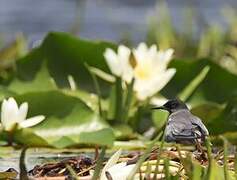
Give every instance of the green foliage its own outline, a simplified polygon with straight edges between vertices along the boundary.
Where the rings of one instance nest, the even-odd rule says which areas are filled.
[[[94,42],[78,39],[65,33],[58,33],[54,32],[48,34],[41,46],[33,50],[24,57],[17,61],[16,72],[8,79],[1,84],[0,100],[12,96],[16,98],[18,102],[29,102],[29,117],[41,114],[46,116],[46,120],[31,129],[17,130],[14,134],[14,141],[20,144],[24,144],[32,146],[39,146],[66,147],[81,144],[97,144],[111,146],[115,137],[121,139],[128,139],[136,137],[131,129],[137,132],[142,133],[149,129],[154,124],[159,133],[166,121],[167,114],[160,111],[150,111],[148,101],[140,104],[133,99],[132,86],[125,84],[126,88],[124,88],[117,77],[116,84],[105,81],[101,76],[112,79],[103,55],[106,48],[111,48],[115,49],[116,45],[106,42]],[[233,132],[237,130],[236,123],[236,114],[237,76],[224,69],[209,59],[191,59],[187,60],[175,60],[171,62],[169,66],[175,68],[177,72],[173,78],[160,93],[165,97],[170,98],[178,96],[186,100],[191,107],[192,112],[203,119],[209,130],[212,135],[217,135],[229,132]],[[78,89],[71,89],[68,80],[69,75],[74,82]],[[0,132],[4,135],[0,138],[7,140],[7,134],[4,132]],[[108,74],[101,74],[98,69]],[[96,83],[96,88],[93,84],[93,78]],[[89,65],[90,73],[85,65]],[[230,136],[233,141],[235,136]],[[91,92],[96,93],[91,96]],[[98,107],[98,98],[100,102]],[[24,138],[27,136],[31,138]]]
[[[33,146],[51,146],[61,148],[71,146],[78,144],[99,144],[108,146],[112,146],[114,138],[113,132],[111,128],[95,113],[84,103],[80,99],[70,96],[69,96],[57,91],[50,91],[46,92],[37,92],[27,93],[23,95],[16,96],[15,98],[18,102],[22,102],[27,101],[31,107],[29,111],[29,116],[34,116],[40,114],[46,115],[46,119],[41,123],[37,125],[30,129],[23,129],[17,130],[14,134],[14,138],[15,142],[22,144]]]
[[[50,75],[56,82],[57,86],[62,87],[69,87],[67,76],[72,75],[76,82],[76,83],[80,85],[80,88],[86,88],[87,90],[91,90],[92,84],[87,82],[90,77],[89,73],[85,66],[85,62],[89,65],[100,69],[106,72],[109,72],[107,65],[104,59],[103,54],[106,47],[115,48],[116,46],[110,43],[104,42],[92,42],[75,38],[72,36],[65,33],[60,33],[52,32],[54,33],[49,33],[39,48],[35,49],[29,54],[25,57],[19,60],[17,65],[18,67],[17,72],[17,76],[23,80],[27,80],[31,79],[36,76],[36,74],[40,68],[41,64],[46,61],[47,68]]]
[[[17,77],[13,80],[11,82],[8,87],[9,90],[18,94],[21,94],[29,92],[33,92],[46,91],[53,90],[57,88],[55,84],[54,83],[53,79],[50,78],[50,75],[47,68],[45,63],[43,63],[40,68],[35,75],[34,79],[30,80],[30,81],[28,80],[24,81]]]
[[[62,148],[78,144],[99,144],[109,146],[113,144],[114,137],[112,128],[109,127],[105,121],[100,118],[98,114],[90,109],[84,102],[93,104],[88,95],[80,90],[73,92],[63,93],[61,87],[69,87],[68,76],[71,75],[80,86],[91,91],[92,83],[87,80],[91,78],[86,68],[85,63],[94,67],[99,68],[108,73],[107,65],[104,60],[103,53],[106,47],[115,47],[115,45],[104,42],[91,42],[78,39],[64,33],[50,33],[45,39],[42,45],[29,53],[28,55],[17,61],[17,70],[13,78],[8,80],[7,86],[2,86],[1,99],[8,96],[14,96],[18,102],[28,102],[30,111],[27,115],[32,116],[41,114],[47,117],[45,121],[31,129],[21,129],[14,132],[14,142],[31,146],[50,146]],[[6,132],[1,132],[4,136],[7,140]],[[84,101],[83,103],[80,99]]]
[[[237,122],[237,110],[236,112],[237,106],[237,97],[235,96],[229,100],[228,103],[225,108],[218,116],[208,123],[209,128],[210,127],[212,135],[213,134],[219,134],[227,132],[235,132],[237,129],[236,120]]]
[[[177,71],[175,76],[161,92],[167,97],[174,97],[182,91],[201,71],[205,67],[209,65],[210,69],[206,77],[195,91],[189,101],[194,104],[196,104],[207,101],[222,103],[226,102],[230,98],[237,92],[237,76],[229,72],[218,65],[214,63],[209,59],[194,60],[196,61],[188,60],[177,60],[171,62],[170,66],[176,68]]]
[[[18,33],[14,41],[9,44],[1,49],[0,50],[0,80],[3,82],[10,77],[9,71],[12,72],[12,71],[15,67],[16,61],[17,59],[25,55],[28,51],[27,42],[24,36],[20,33]]]
[[[117,45],[107,42],[97,42],[79,39],[65,33],[53,32],[48,34],[41,45],[30,52],[24,57],[27,47],[24,39],[21,35],[9,46],[0,51],[0,100],[12,96],[20,103],[29,102],[29,117],[42,114],[46,116],[45,120],[32,128],[16,129],[11,133],[0,129],[0,140],[7,142],[11,141],[15,144],[30,147],[47,147],[62,148],[89,145],[102,146],[102,150],[95,169],[93,179],[97,179],[102,168],[106,147],[111,147],[115,140],[128,140],[140,137],[144,140],[138,133],[143,133],[153,126],[157,127],[154,134],[162,132],[168,115],[166,112],[158,111],[151,112],[149,108],[149,100],[145,102],[137,102],[133,96],[133,84],[124,84],[120,78],[115,78],[111,75],[103,55],[106,48],[116,49]],[[169,67],[175,68],[177,72],[173,78],[157,97],[163,96],[168,99],[178,97],[187,102],[193,113],[201,118],[208,128],[214,143],[220,143],[219,135],[223,134],[224,144],[224,165],[220,166],[212,156],[210,145],[207,141],[208,160],[209,164],[205,167],[192,160],[191,155],[183,159],[178,146],[180,161],[186,173],[183,178],[196,179],[233,179],[233,173],[228,169],[227,154],[227,139],[236,144],[237,134],[237,75],[230,72],[236,72],[236,61],[237,53],[235,45],[236,39],[236,21],[232,21],[230,32],[224,33],[220,31],[219,27],[209,27],[201,35],[199,44],[192,40],[192,11],[188,12],[189,16],[185,25],[186,30],[183,35],[175,31],[166,5],[164,1],[157,7],[161,14],[156,16],[152,21],[147,39],[150,44],[154,42],[162,49],[173,47],[176,51],[175,56],[179,58],[171,62]],[[179,179],[178,175],[172,176],[169,170],[171,161],[160,156],[163,149],[164,139],[162,139],[156,163],[154,180],[158,172],[158,167],[162,160],[166,179]],[[150,144],[137,163],[130,177],[131,180],[153,149],[153,145],[160,139],[158,135]],[[20,161],[20,179],[28,179],[24,160],[26,148],[22,150]],[[16,178],[16,173],[0,172],[0,178]],[[148,161],[145,175],[150,179],[152,168]],[[74,81],[76,88],[72,88],[69,82],[69,77]],[[235,161],[235,174],[237,171],[237,155]],[[181,57],[188,57],[191,59],[181,59]],[[228,59],[230,65],[226,65]],[[157,21],[156,17],[161,18]],[[197,57],[202,59],[192,58]]]
[[[95,171],[93,175],[92,180],[94,180],[98,179],[99,176],[102,169],[104,157],[105,157],[106,149],[105,147],[102,147],[102,149],[98,159],[97,162],[95,169]]]
[[[128,178],[128,180],[132,180],[134,176],[138,171],[142,164],[149,156],[149,154],[152,150],[152,149],[157,141],[158,141],[159,138],[160,140],[161,135],[159,134],[148,146],[146,150],[142,156],[141,156],[136,164],[128,176],[127,180]]]
[[[83,87],[84,84],[90,85],[88,83],[89,74],[84,65],[85,62],[89,65],[100,69],[106,72],[108,72],[107,64],[105,63],[103,55],[105,48],[115,48],[114,44],[103,42],[91,42],[83,40],[77,39],[73,37],[63,33],[50,33],[46,38],[43,43],[41,49],[47,60],[51,75],[55,80],[57,84],[61,87],[67,85],[67,77],[69,74],[73,76],[78,83]]]
[[[209,72],[210,69],[209,66],[205,66],[207,67],[204,67],[202,71],[185,87],[178,96],[179,98],[180,99],[185,102],[192,94],[197,88],[206,77],[208,72]]]

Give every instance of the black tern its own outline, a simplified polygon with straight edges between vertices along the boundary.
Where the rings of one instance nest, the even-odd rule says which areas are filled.
[[[169,112],[168,120],[166,126],[164,134],[165,141],[168,142],[174,142],[182,144],[195,144],[198,146],[204,142],[206,137],[210,135],[207,129],[200,119],[196,116],[191,113],[185,103],[178,99],[172,99],[167,102],[162,106],[158,107],[154,107],[151,109],[161,109],[165,110]]]

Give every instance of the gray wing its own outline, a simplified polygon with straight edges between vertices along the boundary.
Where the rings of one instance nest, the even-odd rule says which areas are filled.
[[[209,136],[209,133],[207,129],[200,119],[196,116],[192,115],[191,121],[192,123],[193,129],[198,129],[200,132],[202,137],[203,136]]]
[[[168,121],[165,132],[165,140],[169,142],[175,141],[175,142],[179,141],[190,140],[196,139],[196,137],[192,130],[192,126],[193,128],[191,121],[189,120],[190,116],[190,113],[185,111],[181,111],[183,112],[178,112],[170,115],[168,119]]]

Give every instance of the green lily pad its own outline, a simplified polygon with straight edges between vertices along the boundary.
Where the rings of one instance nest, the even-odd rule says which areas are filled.
[[[225,106],[214,103],[208,102],[210,103],[201,104],[192,108],[191,111],[192,113],[202,119],[206,125],[207,124],[210,123],[213,119],[217,118],[223,111]]]
[[[44,63],[40,66],[42,66],[36,74],[34,79],[29,81],[28,80],[26,81],[22,80],[17,77],[11,81],[10,85],[8,87],[9,90],[18,94],[22,94],[28,92],[46,91],[58,89],[57,88],[54,82],[54,81],[50,76],[45,63]]]
[[[95,42],[84,40],[77,38],[65,33],[49,33],[45,39],[40,47],[34,50],[24,58],[19,60],[17,66],[17,77],[26,80],[33,79],[30,77],[35,77],[40,68],[42,62],[47,61],[47,65],[48,71],[51,77],[55,80],[56,84],[60,87],[69,87],[68,79],[68,75],[71,75],[74,79],[76,83],[80,88],[84,88],[91,91],[93,89],[92,82],[90,75],[84,64],[86,63],[90,66],[95,67],[109,73],[109,69],[104,59],[103,54],[106,48],[117,48],[114,44],[106,42]],[[100,80],[102,86],[110,85],[104,81]]]
[[[115,138],[112,129],[95,113],[84,103],[79,99],[62,93],[57,91],[50,91],[48,92],[36,92],[28,93],[21,95],[15,97],[18,103],[27,102],[29,103],[29,110],[28,117],[39,115],[44,115],[47,117],[44,121],[30,129],[22,129],[15,132],[14,141],[20,144],[31,146],[43,146],[47,145],[59,148],[62,148],[70,146],[74,146],[80,144],[96,144],[101,145],[112,146]]]
[[[176,97],[201,71],[204,67],[208,66],[211,68],[205,78],[199,86],[195,91],[189,100],[189,102],[196,105],[200,103],[204,103],[207,101],[219,103],[225,103],[233,95],[237,93],[237,76],[229,72],[225,69],[216,64],[208,59],[202,59],[198,60],[175,60],[171,62],[170,66],[177,69],[177,71],[174,77],[167,85],[162,91],[161,93],[167,97],[170,98]]]
[[[228,102],[228,103],[223,111],[217,117],[212,120],[207,124],[210,130],[210,133],[214,135],[220,134],[228,132],[233,132],[237,130],[237,96],[233,96]]]

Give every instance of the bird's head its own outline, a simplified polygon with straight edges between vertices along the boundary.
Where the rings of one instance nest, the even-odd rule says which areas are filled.
[[[176,111],[184,109],[188,109],[188,108],[185,103],[178,99],[172,99],[168,101],[162,106],[158,107],[151,108],[154,109],[161,109],[166,110],[170,113],[176,112]]]

